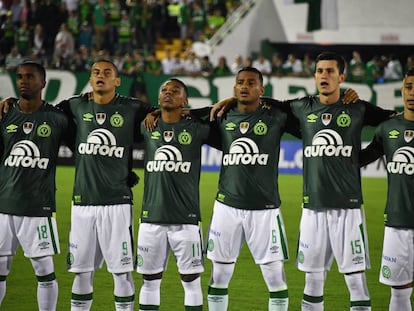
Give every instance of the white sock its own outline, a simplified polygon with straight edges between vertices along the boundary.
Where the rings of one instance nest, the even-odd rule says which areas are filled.
[[[37,296],[39,311],[43,311],[56,310],[57,301],[58,295],[58,284],[56,280],[55,278],[55,280],[43,282],[38,282],[37,292]]]
[[[226,288],[217,288],[209,287],[208,292],[208,310],[211,311],[226,311],[228,307],[228,303],[229,299],[228,294],[228,289]]]
[[[140,290],[139,299],[139,304],[149,306],[149,305],[158,306],[160,305],[160,291],[161,279],[158,279],[154,280],[143,280],[143,283]]]
[[[115,304],[116,311],[133,311],[134,309],[135,288],[131,272],[126,273],[118,273],[120,274],[113,273],[114,284],[114,288]]]
[[[190,282],[187,282],[181,281],[182,285],[184,289],[184,305],[187,306],[202,306],[203,304],[203,296],[201,286],[201,279],[202,278],[198,277],[196,279]]]
[[[5,296],[6,292],[6,281],[0,281],[0,307],[1,305],[1,304]]]
[[[413,288],[409,288],[399,289],[391,288],[391,296],[389,308],[389,311],[410,311],[412,310],[410,300]]]

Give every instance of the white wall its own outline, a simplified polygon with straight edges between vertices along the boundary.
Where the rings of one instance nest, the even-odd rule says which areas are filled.
[[[230,64],[235,54],[249,55],[253,52],[260,52],[260,41],[267,39],[272,42],[293,43],[340,44],[359,44],[414,45],[414,0],[322,0],[329,11],[333,10],[332,14],[324,15],[323,24],[328,25],[328,29],[323,29],[311,32],[306,31],[307,24],[308,4],[291,4],[286,0],[257,0],[256,4],[238,26],[213,52],[211,58],[215,63],[221,55],[226,55]],[[338,23],[334,22],[335,17]]]

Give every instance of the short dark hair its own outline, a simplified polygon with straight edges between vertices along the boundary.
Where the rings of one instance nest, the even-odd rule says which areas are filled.
[[[242,68],[238,71],[237,76],[242,72],[246,71],[247,72],[251,72],[255,73],[259,75],[259,79],[261,83],[262,86],[263,84],[263,76],[261,72],[261,71],[254,67],[251,67],[247,66]]]
[[[111,64],[114,69],[116,77],[118,77],[119,74],[117,66],[110,60],[109,59],[101,58],[103,59],[98,59],[93,63],[95,64],[101,62],[107,63]]]
[[[171,81],[179,83],[184,89],[186,97],[188,97],[188,89],[184,82],[177,78],[171,78],[169,79],[165,82]]]
[[[45,69],[41,64],[34,61],[24,61],[17,66],[17,71],[20,67],[27,66],[31,66],[35,68],[36,70],[41,76],[43,80],[46,80],[46,73]]]
[[[405,75],[405,77],[414,76],[414,67],[412,67],[408,69]]]
[[[321,52],[316,58],[315,63],[316,65],[319,61],[326,60],[335,60],[337,63],[339,71],[341,74],[345,73],[345,65],[346,63],[344,58],[340,55],[336,53],[332,52]]]

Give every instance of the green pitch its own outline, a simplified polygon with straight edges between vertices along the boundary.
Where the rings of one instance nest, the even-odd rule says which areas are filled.
[[[364,178],[363,185],[372,268],[366,273],[372,301],[372,311],[388,311],[389,288],[379,283],[378,279],[383,233],[383,213],[386,191],[386,179]],[[282,211],[289,241],[290,260],[285,265],[289,290],[290,310],[299,310],[304,284],[304,275],[295,268],[295,252],[299,226],[302,178],[297,175],[280,175],[280,188],[282,200]],[[70,217],[70,198],[73,182],[73,167],[59,167],[57,174],[57,219],[60,238],[61,254],[55,257],[56,273],[59,285],[59,293],[58,310],[70,310],[70,298],[73,274],[66,272],[65,257],[67,248]],[[246,245],[240,256],[229,288],[230,302],[229,311],[267,310],[268,293],[261,276],[260,270],[253,262]],[[11,273],[7,279],[7,290],[5,299],[0,310],[37,311],[36,296],[36,281],[29,260],[25,258],[20,250],[14,260]],[[171,255],[168,270],[164,275],[161,291],[161,311],[176,311],[183,310],[183,292],[173,257]],[[339,274],[334,263],[325,287],[325,310],[340,311],[349,309],[349,301],[348,292],[341,274]],[[102,311],[113,310],[113,281],[105,266],[96,273],[94,283],[94,300],[92,310]],[[201,178],[201,202],[204,234],[206,232],[211,214],[218,177],[217,173],[203,172]],[[142,179],[140,184],[134,188],[135,198],[135,239],[138,226],[138,218],[143,187]],[[205,298],[211,269],[210,263],[206,258],[206,270],[202,277],[203,290]],[[135,271],[134,276],[136,288],[136,302],[138,299],[141,277]],[[137,170],[138,174],[143,178],[143,171]],[[206,300],[203,309],[208,310]],[[137,302],[135,309],[138,310]]]

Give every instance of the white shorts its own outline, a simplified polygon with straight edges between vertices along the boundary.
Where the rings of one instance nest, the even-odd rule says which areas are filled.
[[[401,286],[413,282],[414,252],[414,247],[413,243],[414,239],[414,229],[404,229],[388,227],[385,227],[382,258],[380,276],[380,282],[390,286]]]
[[[21,245],[25,256],[29,258],[33,258],[59,254],[60,250],[58,232],[55,217],[37,217],[19,216],[4,214],[0,214],[0,256],[14,256],[19,245]]]
[[[137,272],[143,274],[156,274],[166,270],[170,251],[171,250],[176,260],[179,274],[196,274],[204,271],[202,248],[201,228],[196,225],[187,224],[177,225],[165,225],[146,223],[141,223],[139,227],[137,253]]]
[[[328,271],[332,264],[333,259],[336,259],[339,272],[344,273],[350,273],[360,271],[364,271],[370,267],[367,236],[366,231],[365,218],[363,209],[339,209],[317,210],[307,209],[303,208],[300,226],[300,234],[298,244],[298,249],[296,263],[299,270],[306,272],[319,272]]]
[[[73,205],[71,211],[71,224],[69,240],[68,257],[67,256],[68,271],[77,273],[93,271],[102,266],[104,259],[107,266],[107,270],[112,273],[122,273],[129,272],[134,270],[133,259],[133,241],[132,206],[128,204],[123,204],[119,205],[91,206],[85,206]]]
[[[215,201],[213,213],[208,236],[207,256],[210,260],[227,263],[236,262],[242,246],[246,242],[253,257],[256,264],[263,264],[276,261],[283,261],[288,259],[288,251],[287,242],[283,220],[279,209],[259,210],[244,210],[231,207]]]

